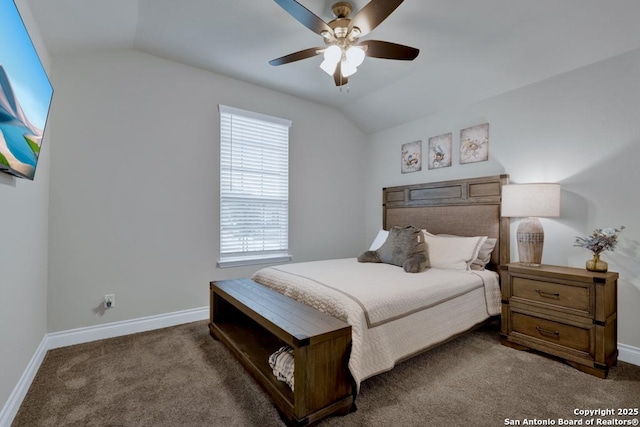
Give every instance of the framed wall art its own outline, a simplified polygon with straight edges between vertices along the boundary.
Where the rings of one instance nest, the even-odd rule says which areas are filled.
[[[406,143],[402,145],[401,152],[401,173],[407,173],[421,171],[422,167],[422,141],[413,141],[415,142]]]
[[[428,139],[428,169],[434,169],[446,167],[450,167],[452,164],[452,133],[448,133],[433,137]]]
[[[489,126],[488,122],[483,124],[460,130],[460,164],[464,164],[484,161],[488,161],[489,131]]]

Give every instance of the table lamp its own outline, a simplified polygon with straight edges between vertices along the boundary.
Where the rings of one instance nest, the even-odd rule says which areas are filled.
[[[517,229],[518,254],[520,263],[531,266],[537,266],[541,264],[544,239],[544,231],[537,217],[559,217],[560,209],[560,185],[551,183],[532,183],[528,184],[515,184],[503,185],[502,190],[501,217],[520,217],[525,218],[520,223]]]

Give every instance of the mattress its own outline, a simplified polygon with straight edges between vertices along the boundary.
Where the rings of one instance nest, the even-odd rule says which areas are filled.
[[[360,263],[354,258],[299,263],[265,268],[255,273],[252,280],[349,323],[352,327],[352,349],[348,367],[359,389],[360,382],[374,375],[392,369],[397,362],[401,361],[467,330],[490,317],[500,313],[500,292],[497,274],[491,271],[457,271],[432,268],[420,273],[406,273],[402,268],[386,264]]]

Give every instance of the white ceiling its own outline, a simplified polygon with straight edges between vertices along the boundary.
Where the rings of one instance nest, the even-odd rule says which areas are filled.
[[[323,45],[321,38],[298,22],[272,0],[27,0],[51,56],[83,54],[108,49],[131,48],[249,82],[337,108],[365,133],[372,133],[439,111],[492,96],[632,50],[640,48],[640,0],[407,0],[386,20],[363,39],[384,40],[420,48],[420,55],[412,62],[367,58],[350,80],[348,90],[336,88],[331,77],[320,70],[321,56],[276,67],[268,65],[269,60],[300,50]],[[298,0],[325,21],[332,20],[331,0]],[[368,0],[354,0],[354,15]]]

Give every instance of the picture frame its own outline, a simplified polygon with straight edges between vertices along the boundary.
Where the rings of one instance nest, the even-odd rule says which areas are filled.
[[[401,174],[410,173],[420,171],[422,170],[422,140],[417,140],[419,141],[415,141],[403,144],[401,148]]]
[[[439,135],[428,139],[428,169],[435,169],[449,167],[452,165],[452,133],[450,132],[445,134]]]
[[[489,140],[489,124],[487,123],[482,124],[463,129],[460,132],[460,156],[459,160],[460,164],[465,164],[486,161],[488,160]]]

